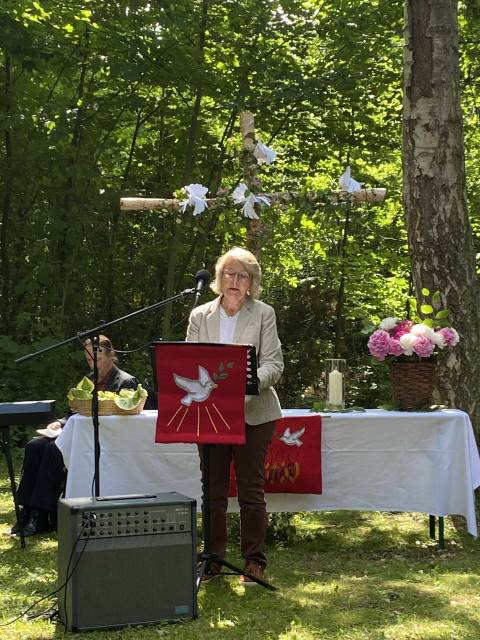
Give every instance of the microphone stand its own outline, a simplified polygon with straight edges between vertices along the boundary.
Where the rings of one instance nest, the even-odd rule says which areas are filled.
[[[198,292],[198,283],[197,287],[186,289],[181,292],[163,300],[108,322],[102,322],[98,326],[56,343],[30,354],[21,357],[15,360],[16,365],[25,362],[47,352],[76,341],[84,342],[88,338],[91,340],[93,353],[93,381],[94,387],[92,393],[92,418],[94,434],[94,495],[97,499],[100,495],[100,479],[99,466],[100,458],[99,425],[98,386],[98,366],[97,357],[99,345],[99,336],[105,332],[105,330],[114,325],[123,321],[162,307],[172,302]]]

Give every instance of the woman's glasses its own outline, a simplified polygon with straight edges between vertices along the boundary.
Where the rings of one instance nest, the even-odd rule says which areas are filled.
[[[229,279],[234,280],[237,278],[241,281],[246,281],[250,277],[248,273],[246,272],[242,272],[232,271],[225,269],[221,272],[223,276]]]

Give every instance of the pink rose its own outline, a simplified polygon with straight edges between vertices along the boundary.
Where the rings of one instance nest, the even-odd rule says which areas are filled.
[[[376,330],[370,337],[368,343],[368,348],[371,354],[380,361],[384,360],[389,351],[390,336],[388,332],[383,330]]]
[[[392,337],[398,339],[403,335],[410,332],[410,328],[412,327],[414,323],[410,320],[403,320],[396,325],[392,331]]]
[[[453,347],[457,345],[459,341],[459,337],[458,333],[455,329],[451,328],[441,328],[436,332],[441,335],[445,341],[446,345],[450,347]]]
[[[388,352],[390,355],[399,356],[404,354],[404,351],[402,346],[398,340],[394,338],[391,338],[389,342]]]
[[[417,339],[413,346],[413,350],[419,357],[426,358],[431,356],[435,347],[435,345],[430,339],[423,335],[419,335]]]

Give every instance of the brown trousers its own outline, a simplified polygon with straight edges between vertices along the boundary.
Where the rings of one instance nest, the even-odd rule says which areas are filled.
[[[240,514],[241,553],[245,561],[253,561],[265,567],[267,562],[264,551],[267,528],[267,516],[264,489],[264,466],[267,450],[275,429],[275,421],[256,425],[246,425],[246,445],[211,445],[209,451],[210,483],[211,551],[223,559],[227,544],[227,532],[226,515],[227,511],[230,470],[230,463],[233,459],[236,476]],[[202,465],[202,482],[204,482],[203,473],[203,453],[204,447],[200,444],[199,448]]]

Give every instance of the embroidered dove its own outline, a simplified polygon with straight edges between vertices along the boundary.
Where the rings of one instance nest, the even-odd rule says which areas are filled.
[[[287,427],[283,434],[280,438],[287,446],[295,446],[299,447],[303,445],[303,442],[299,439],[305,433],[305,428],[301,428],[300,430],[291,433],[289,427]]]
[[[211,379],[210,375],[206,369],[199,365],[198,368],[199,376],[198,380],[191,379],[180,376],[174,373],[173,375],[176,385],[188,393],[179,401],[186,406],[190,406],[193,401],[201,403],[200,402],[207,400],[211,393],[218,385]]]

